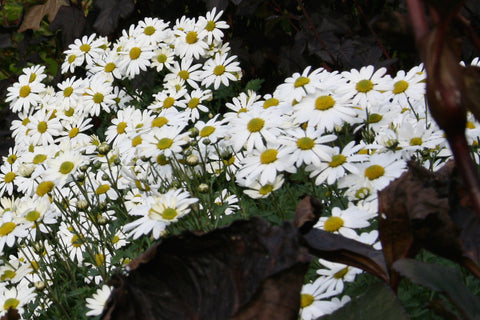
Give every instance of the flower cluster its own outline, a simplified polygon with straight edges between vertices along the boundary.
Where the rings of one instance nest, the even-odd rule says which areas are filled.
[[[196,19],[183,17],[172,24],[156,18],[147,18],[125,31],[115,43],[93,35],[76,40],[69,48],[61,68],[66,78],[54,87],[50,86],[43,66],[28,67],[8,91],[7,100],[19,118],[11,126],[15,145],[0,167],[0,275],[0,308],[17,308],[23,317],[43,315],[51,309],[61,313],[66,307],[56,288],[66,278],[83,294],[95,285],[104,285],[88,300],[87,316],[100,314],[110,289],[103,284],[116,268],[120,268],[159,237],[189,229],[212,229],[229,221],[228,217],[246,217],[247,200],[241,201],[243,192],[253,201],[262,201],[287,188],[295,175],[304,174],[306,184],[312,184],[314,194],[322,198],[330,209],[315,227],[378,247],[377,231],[371,226],[377,215],[377,193],[406,170],[406,161],[414,157],[434,171],[451,156],[445,138],[428,114],[425,99],[425,73],[421,65],[391,77],[384,68],[376,70],[371,66],[340,73],[309,67],[285,80],[273,93],[262,96],[253,91],[241,92],[217,112],[218,93],[241,78],[239,63],[223,39],[223,30],[229,27],[214,10]],[[345,282],[352,282],[361,270],[320,260],[319,278],[302,289],[301,314],[303,319],[312,319],[334,310],[350,299],[341,296]],[[479,124],[470,116],[466,132],[473,151],[478,148]],[[149,91],[135,89],[130,85],[153,71],[156,79]]]

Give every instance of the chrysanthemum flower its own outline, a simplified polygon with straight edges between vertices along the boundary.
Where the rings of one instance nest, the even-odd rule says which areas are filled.
[[[44,92],[45,88],[44,84],[38,81],[30,81],[30,78],[25,75],[21,75],[18,80],[18,82],[15,82],[12,86],[7,89],[7,96],[4,102],[10,102],[10,108],[12,112],[28,112],[32,108],[36,108],[41,101],[41,96],[40,94]]]
[[[174,31],[176,37],[175,46],[175,51],[181,59],[186,58],[188,59],[193,57],[197,60],[202,56],[203,56],[208,48],[208,43],[205,41],[208,34],[207,30],[202,28],[202,24],[199,23],[193,20],[185,20],[181,28],[177,28]]]
[[[91,297],[86,299],[86,306],[89,310],[86,314],[86,316],[98,316],[102,314],[104,308],[113,288],[106,285],[101,286],[103,287],[97,289],[95,293]]]
[[[228,29],[229,25],[224,21],[219,20],[223,13],[223,10],[220,10],[217,14],[215,6],[211,11],[207,12],[205,17],[201,16],[199,19],[198,24],[204,28],[207,32],[207,38],[206,42],[209,44],[212,44],[214,40],[221,41],[224,35],[222,29]]]
[[[154,238],[157,239],[161,236],[167,226],[171,223],[178,221],[178,219],[184,216],[190,212],[190,206],[199,200],[191,197],[189,193],[180,189],[174,190],[172,189],[163,194],[145,197],[143,200],[143,205],[138,206],[129,213],[132,215],[142,217],[124,226],[123,231],[128,233],[128,236],[137,239],[141,236],[151,233]]]
[[[332,208],[331,216],[327,217],[321,217],[315,226],[317,228],[334,233],[338,233],[348,238],[355,239],[359,236],[355,229],[362,229],[370,226],[370,220],[376,216],[376,213],[373,213],[359,209],[356,206],[350,205],[347,209],[343,210],[337,207]]]
[[[363,108],[368,108],[369,105],[380,103],[386,100],[387,96],[384,92],[388,91],[391,80],[390,76],[385,76],[386,68],[381,68],[375,71],[374,66],[367,66],[362,68],[359,70],[354,69],[341,73],[348,82],[342,89],[341,87],[342,92],[350,93],[355,92],[354,96],[351,102],[353,105],[357,105]]]
[[[232,56],[216,54],[214,57],[206,61],[203,67],[204,72],[202,74],[201,78],[203,79],[201,83],[206,87],[208,87],[213,84],[215,90],[219,88],[221,83],[222,84],[228,87],[229,81],[238,81],[237,75],[241,70],[239,63],[236,56]]]

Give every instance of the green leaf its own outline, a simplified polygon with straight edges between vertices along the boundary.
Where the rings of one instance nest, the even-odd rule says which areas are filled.
[[[407,320],[408,318],[404,309],[399,300],[395,295],[392,290],[387,287],[384,283],[378,281],[378,283],[371,285],[364,294],[350,301],[343,307],[331,314],[323,316],[317,319],[326,320],[369,320],[373,319],[392,320]]]
[[[256,91],[260,90],[262,83],[266,80],[262,79],[253,79],[248,82],[245,87],[246,90],[251,90]]]
[[[438,292],[445,294],[448,298],[462,314],[465,319],[480,319],[480,299],[473,294],[464,284],[459,271],[454,268],[422,262],[412,259],[399,259],[393,264],[393,268],[403,276],[407,278],[414,283],[421,285]]]

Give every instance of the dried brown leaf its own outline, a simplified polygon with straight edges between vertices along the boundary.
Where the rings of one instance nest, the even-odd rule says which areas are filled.
[[[41,22],[46,14],[50,23],[54,20],[57,13],[61,6],[69,6],[68,1],[64,0],[47,0],[43,5],[37,5],[33,6],[26,11],[23,21],[19,28],[18,32],[23,32],[29,29],[35,30],[39,30]]]

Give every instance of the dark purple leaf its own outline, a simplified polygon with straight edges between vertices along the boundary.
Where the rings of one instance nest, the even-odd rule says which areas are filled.
[[[275,228],[257,217],[249,221],[237,221],[227,228],[219,229],[203,235],[187,233],[177,237],[166,238],[133,261],[127,275],[117,275],[112,281],[114,288],[102,319],[150,319],[273,319],[293,320],[297,318],[300,299],[299,293],[303,282],[303,278],[311,259],[307,250],[300,245],[295,227],[289,222]]]
[[[135,5],[133,0],[96,0],[94,3],[96,7],[100,9],[100,12],[93,26],[96,31],[101,35],[107,35],[113,32],[117,28],[119,20],[127,17],[134,11]]]
[[[65,48],[70,44],[74,42],[74,40],[83,36],[86,22],[85,16],[81,10],[75,7],[69,6],[64,6],[59,9],[55,18],[49,26],[49,30],[54,32],[60,29],[62,33],[62,38],[63,44]]]

